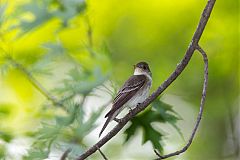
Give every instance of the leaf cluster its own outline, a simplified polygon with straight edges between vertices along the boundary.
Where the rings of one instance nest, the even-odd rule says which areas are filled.
[[[177,126],[176,122],[182,118],[173,110],[172,106],[169,105],[163,102],[158,98],[151,104],[151,108],[145,111],[131,120],[131,124],[125,131],[126,137],[125,142],[129,141],[132,137],[133,138],[136,133],[138,129],[141,129],[143,133],[142,138],[142,142],[143,144],[149,141],[150,142],[152,143],[153,147],[161,152],[163,151],[163,145],[161,144],[162,138],[164,134],[161,130],[157,129],[156,129],[154,124],[160,125],[164,123],[168,123],[174,127],[181,136],[182,136],[182,134],[180,130]]]
[[[85,113],[85,108],[87,99],[92,96],[95,90],[102,86],[105,90],[105,92],[109,93],[113,96],[111,89],[105,86],[105,82],[109,79],[110,68],[109,63],[104,63],[110,61],[110,54],[104,54],[110,52],[109,48],[104,44],[104,51],[95,49],[91,44],[84,48],[77,48],[88,54],[80,55],[81,61],[71,54],[69,50],[64,45],[62,41],[58,39],[53,42],[46,42],[40,45],[43,49],[43,53],[17,59],[0,47],[2,53],[0,59],[0,68],[2,73],[6,74],[13,69],[20,70],[35,87],[42,93],[44,93],[48,100],[53,103],[47,105],[43,104],[41,107],[41,115],[43,115],[47,112],[51,112],[51,116],[41,116],[40,119],[41,123],[32,131],[27,132],[26,136],[31,137],[33,142],[27,154],[23,159],[30,160],[40,160],[48,158],[51,153],[58,152],[63,153],[69,149],[68,159],[73,159],[82,152],[86,145],[83,140],[96,126],[96,122],[100,116],[105,106],[95,106],[99,108],[87,117]],[[16,28],[20,28],[21,32],[16,36],[16,40],[20,39],[30,31],[37,30],[38,27],[41,27],[54,18],[60,20],[63,28],[69,27],[69,22],[77,16],[86,10],[86,2],[73,0],[37,0],[22,5],[19,14],[29,13],[32,17],[20,19],[18,24],[9,28],[9,30]],[[129,141],[133,136],[137,134],[137,130],[141,128],[143,131],[143,144],[149,141],[152,143],[153,147],[161,151],[164,150],[161,141],[164,134],[155,127],[155,124],[170,123],[180,134],[180,130],[177,127],[176,123],[180,118],[174,111],[172,107],[162,102],[158,99],[152,103],[152,107],[131,120],[131,125],[125,130],[126,136],[126,141]],[[53,85],[53,89],[45,89],[44,86],[36,77],[40,75],[44,77],[46,76],[50,79],[54,79],[59,73],[59,67],[62,71],[64,68],[63,78]],[[0,138],[7,143],[11,142],[14,136],[4,131],[0,131]],[[7,5],[0,5],[0,27],[6,17],[4,13],[7,6]],[[0,146],[0,157],[5,157],[5,150],[4,146]],[[89,44],[92,40],[91,34],[88,34]],[[5,114],[6,110],[0,110],[0,114]],[[32,61],[30,64],[26,62],[28,58]]]

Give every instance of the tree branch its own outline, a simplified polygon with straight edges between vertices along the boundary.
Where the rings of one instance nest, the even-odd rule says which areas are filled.
[[[60,159],[61,160],[65,160],[70,152],[71,152],[71,149],[69,147],[63,154]]]
[[[155,92],[154,92],[142,103],[135,108],[125,116],[121,119],[121,123],[119,123],[105,136],[94,145],[91,147],[84,153],[76,159],[81,160],[85,159],[94,153],[97,149],[101,147],[117,134],[126,124],[129,120],[140,112],[142,111],[152,102],[173,82],[182,72],[185,68],[190,60],[194,52],[198,47],[198,43],[204,30],[216,0],[209,0],[203,12],[199,23],[193,37],[187,50],[183,58],[179,64],[177,66],[175,70],[169,77],[169,78],[162,83]]]
[[[91,49],[93,46],[92,33],[93,32],[92,29],[89,18],[90,17],[86,16],[87,28],[88,26],[87,30],[88,44]]]
[[[95,53],[93,49],[93,32],[89,17],[88,16],[87,14],[86,16],[85,20],[86,18],[87,28],[87,35],[88,43],[86,47],[86,48],[91,55],[91,56],[95,56]]]
[[[98,151],[99,151],[104,160],[108,160],[108,159],[104,154],[98,146]]]
[[[59,101],[44,88],[32,75],[24,66],[14,60],[12,57],[8,56],[7,55],[6,59],[9,60],[10,63],[24,74],[28,79],[33,86],[49,100],[55,105],[64,107],[63,103],[62,103]]]
[[[207,87],[208,81],[208,60],[207,55],[204,51],[200,46],[197,46],[196,49],[202,54],[204,62],[204,82],[203,86],[202,95],[201,99],[200,108],[197,119],[195,126],[189,139],[188,142],[182,149],[169,154],[161,156],[157,151],[158,150],[154,150],[154,151],[159,158],[157,160],[165,159],[173,156],[178,155],[186,151],[190,146],[192,142],[197,130],[200,123],[203,112],[204,104],[205,104],[206,94]]]

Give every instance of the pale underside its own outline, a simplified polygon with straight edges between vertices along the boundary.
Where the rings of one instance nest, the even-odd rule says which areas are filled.
[[[151,80],[150,80],[140,89],[139,90],[130,100],[129,100],[121,107],[117,110],[115,111],[111,117],[111,121],[112,120],[125,108],[133,109],[134,108],[140,103],[141,103],[148,97],[150,88],[151,86]]]

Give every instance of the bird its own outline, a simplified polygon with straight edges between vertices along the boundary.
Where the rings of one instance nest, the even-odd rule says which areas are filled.
[[[115,119],[115,121],[117,116],[124,108],[128,107],[131,110],[139,104],[141,103],[148,97],[150,88],[151,88],[152,82],[152,74],[150,70],[149,66],[147,62],[140,62],[135,65],[134,66],[134,71],[133,75],[128,78],[118,92],[112,103],[112,107],[109,112],[105,115],[106,120],[99,134],[99,138],[107,126],[111,121]]]

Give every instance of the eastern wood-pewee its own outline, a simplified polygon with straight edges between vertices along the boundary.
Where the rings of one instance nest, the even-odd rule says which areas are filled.
[[[134,66],[134,74],[126,81],[117,94],[113,101],[113,104],[111,109],[105,116],[107,119],[99,135],[99,137],[100,137],[102,133],[109,123],[111,121],[116,118],[116,117],[124,108],[129,107],[130,109],[136,107],[137,105],[138,104],[143,102],[148,96],[152,81],[152,75],[149,67],[147,63],[145,62],[140,62],[135,65]]]

